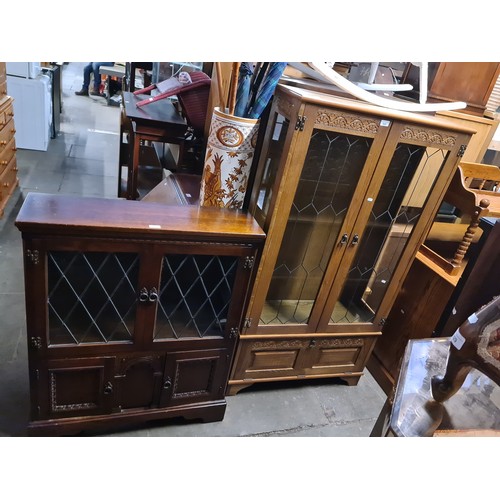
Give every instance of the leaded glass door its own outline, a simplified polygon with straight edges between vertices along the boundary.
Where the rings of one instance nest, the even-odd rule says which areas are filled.
[[[444,167],[450,173],[457,159],[450,152],[457,149],[456,137],[448,136],[437,130],[428,130],[395,124],[387,143],[389,153],[382,155],[371,183],[359,209],[359,216],[349,234],[343,261],[336,275],[319,327],[326,331],[379,331],[394,299],[388,292],[398,286],[397,279],[402,273],[401,258],[408,263],[422,238],[422,233],[436,205],[440,191],[437,181],[443,184],[444,180],[441,174]]]
[[[358,210],[353,201],[363,196],[387,135],[388,123],[375,118],[333,111],[311,106],[306,108],[302,118],[303,130],[292,127],[290,120],[280,114],[279,109],[272,117],[272,132],[265,156],[261,159],[260,168],[263,172],[254,191],[258,196],[254,198],[254,212],[264,215],[263,228],[269,228],[263,266],[273,266],[273,273],[263,273],[256,287],[252,309],[249,314],[252,319],[249,334],[258,327],[265,328],[270,332],[284,330],[288,333],[314,331],[324,304],[318,304],[317,298],[321,290],[329,287],[327,271],[334,261],[338,266],[346,247],[342,236],[357,218]],[[284,135],[291,130],[296,135],[293,140],[294,154],[289,157],[283,149],[291,141]]]
[[[116,342],[135,342],[135,328],[140,256],[136,251],[88,251],[84,250],[76,251],[53,246],[46,251],[47,287],[47,307],[48,325],[47,346],[81,346],[93,344],[108,344]]]
[[[243,284],[238,279],[242,255],[214,255],[201,253],[164,253],[161,257],[160,281],[158,290],[157,309],[153,335],[153,341],[211,339],[220,339],[237,336],[236,330],[242,318],[234,313],[243,297],[235,297],[234,288]]]

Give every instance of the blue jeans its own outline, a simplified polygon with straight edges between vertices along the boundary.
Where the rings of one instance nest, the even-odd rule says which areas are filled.
[[[82,89],[88,90],[90,83],[90,76],[92,72],[94,75],[94,91],[98,92],[101,80],[100,76],[99,71],[100,66],[113,66],[115,62],[90,62],[84,67],[83,72],[84,79]]]

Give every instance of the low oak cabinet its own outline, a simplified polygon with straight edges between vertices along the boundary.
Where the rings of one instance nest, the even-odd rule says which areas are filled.
[[[121,200],[85,198],[29,193],[17,217],[16,224],[23,236],[31,404],[30,433],[35,434],[71,434],[87,429],[109,429],[121,424],[134,424],[148,420],[179,416],[207,421],[222,420],[225,410],[225,393],[235,345],[242,326],[244,311],[265,235],[251,216],[239,212],[193,207],[166,207],[160,204]]]
[[[246,386],[259,382],[308,378],[339,377],[354,385],[360,378],[410,265],[429,228],[459,161],[474,131],[441,118],[399,112],[309,90],[277,85],[249,202],[249,210],[266,233],[266,241],[229,382],[229,394],[235,394]]]

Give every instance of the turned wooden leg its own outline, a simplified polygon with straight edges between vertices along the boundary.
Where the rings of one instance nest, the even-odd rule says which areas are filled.
[[[447,400],[457,392],[462,386],[468,374],[473,367],[469,364],[465,364],[450,357],[447,366],[445,374],[442,376],[434,376],[431,381],[431,389],[434,400],[438,402],[443,402]]]
[[[431,381],[432,395],[437,402],[444,402],[457,392],[463,384],[467,375],[472,368],[479,370],[498,384],[500,381],[500,295],[474,313],[464,322],[450,339],[450,347],[445,374],[441,377],[436,375]]]

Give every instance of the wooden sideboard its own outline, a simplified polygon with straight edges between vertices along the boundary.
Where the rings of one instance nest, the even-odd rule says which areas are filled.
[[[119,426],[178,416],[205,421],[222,420],[226,407],[225,394],[234,348],[243,325],[244,313],[265,235],[251,216],[240,212],[187,206],[172,206],[117,199],[86,198],[28,193],[16,220],[23,239],[31,413],[29,428],[31,434],[73,434],[84,430],[113,429]]]

